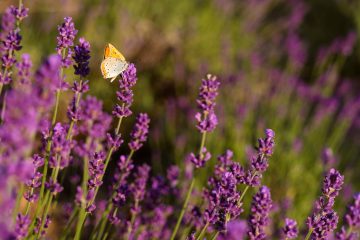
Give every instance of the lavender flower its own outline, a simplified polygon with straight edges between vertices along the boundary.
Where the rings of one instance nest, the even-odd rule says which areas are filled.
[[[218,122],[214,110],[216,104],[215,101],[216,97],[218,94],[218,88],[220,84],[216,76],[211,76],[213,75],[208,74],[206,79],[203,79],[198,98],[197,100],[198,106],[201,112],[196,113],[195,117],[197,121],[197,127],[201,133],[210,132],[214,130]]]
[[[266,237],[264,229],[269,223],[269,214],[272,207],[272,202],[271,198],[270,189],[265,186],[262,186],[258,192],[254,195],[253,200],[251,206],[251,214],[249,220],[249,224],[250,230],[248,233],[250,239],[254,239],[258,240],[261,239],[265,239]]]
[[[18,7],[11,6],[10,9],[11,7],[11,14],[12,12],[13,16],[15,16],[18,21],[21,21],[28,16],[29,9],[24,7],[24,5],[22,4]]]
[[[243,220],[233,220],[235,221],[230,221],[227,226],[227,230],[226,233],[220,235],[219,238],[221,240],[229,240],[246,239],[246,235],[248,231],[248,229],[247,222]]]
[[[327,239],[328,234],[335,230],[338,222],[338,217],[335,211],[331,210],[324,210],[322,214],[318,216],[314,216],[314,215],[310,218],[308,218],[308,222],[307,223],[309,227],[309,228],[313,229],[311,236],[311,240],[320,239]]]
[[[30,222],[29,216],[25,215],[18,214],[16,220],[15,233],[16,239],[24,239],[27,235],[29,226],[31,221]]]
[[[98,187],[102,185],[102,177],[104,173],[104,162],[105,154],[102,152],[95,152],[92,159],[89,162],[89,172],[90,178],[88,182],[90,188],[93,188]]]
[[[268,167],[268,158],[272,156],[275,144],[274,139],[275,135],[274,131],[270,129],[265,129],[266,138],[262,139],[260,138],[258,141],[257,156],[252,157],[251,162],[251,169],[247,172],[245,177],[244,178],[244,183],[250,186],[258,186],[262,177],[262,173],[265,172]]]
[[[79,40],[79,44],[74,47],[74,54],[73,58],[75,62],[74,68],[75,70],[75,75],[78,75],[82,77],[85,77],[89,74],[90,70],[89,66],[90,52],[90,44],[84,38],[80,38]]]
[[[336,212],[332,209],[335,202],[335,198],[339,193],[342,187],[344,181],[344,177],[335,169],[331,169],[326,175],[323,182],[322,192],[323,194],[317,201],[315,210],[313,214],[308,218],[307,223],[309,229],[309,233],[311,233],[311,239],[325,239],[330,233],[334,231],[338,222],[338,216]]]
[[[149,127],[150,119],[146,113],[140,113],[137,118],[136,121],[134,128],[130,135],[131,135],[131,139],[129,143],[129,146],[132,151],[136,151],[141,148],[144,142],[146,141],[148,133]]]
[[[122,73],[122,77],[123,78],[119,79],[119,84],[120,88],[117,92],[117,97],[120,102],[121,103],[116,105],[113,111],[113,114],[119,118],[122,117],[127,117],[131,115],[132,113],[130,109],[131,106],[133,101],[133,92],[131,88],[136,84],[137,80],[137,71],[134,64],[129,64],[128,68]]]
[[[204,213],[204,219],[205,223],[212,223],[218,231],[226,231],[227,227],[227,222],[232,219],[235,219],[243,211],[241,202],[239,203],[240,194],[237,190],[238,179],[235,174],[231,171],[232,165],[235,165],[236,163],[232,161],[232,152],[228,150],[226,153],[218,158],[219,163],[216,167],[215,176],[208,181],[209,189],[204,190],[204,195],[208,201],[208,205]]]
[[[60,76],[61,58],[55,54],[48,57],[48,58],[42,65],[36,73],[35,78],[35,83],[34,90],[39,97],[43,100],[40,104],[47,107],[51,108],[54,102],[54,94],[55,90],[61,87]]]
[[[57,123],[54,127],[53,131],[52,140],[52,146],[51,148],[52,154],[49,161],[50,167],[54,168],[58,167],[62,169],[68,166],[70,159],[69,159],[71,147],[71,143],[67,138],[67,132],[65,128],[59,123]]]
[[[288,218],[286,218],[285,221],[285,225],[283,229],[282,230],[283,235],[283,239],[293,239],[297,237],[298,236],[298,232],[297,223],[295,220]]]
[[[352,204],[348,206],[347,211],[344,217],[344,226],[342,226],[341,230],[336,235],[336,239],[341,240],[354,240],[359,238],[359,233],[356,232],[355,229],[359,228],[360,224],[360,193],[358,193],[354,196],[354,200]]]
[[[335,198],[337,195],[338,197],[339,192],[341,189],[344,182],[344,178],[336,169],[332,168],[325,177],[324,180],[322,190],[323,194],[328,198]]]
[[[30,70],[32,66],[32,62],[29,54],[23,54],[21,58],[21,61],[17,63],[17,65],[19,81],[21,84],[28,85],[30,82]]]
[[[13,14],[13,8],[16,8],[13,6],[9,6],[4,12],[2,16],[1,26],[0,37],[0,41],[4,41],[8,33],[15,28],[15,24],[16,20],[15,16]],[[1,52],[3,52],[3,50],[1,47]]]
[[[57,48],[56,49],[59,55],[61,56],[62,60],[62,66],[66,68],[70,66],[72,62],[72,60],[71,62],[72,52],[70,48],[74,45],[74,40],[76,35],[78,31],[76,30],[73,22],[71,17],[66,17],[65,16],[64,21],[61,25],[58,26]],[[67,54],[63,51],[68,50]]]
[[[132,185],[131,183],[130,190],[132,193],[134,200],[135,203],[131,210],[133,216],[137,215],[141,210],[140,206],[138,204],[144,199],[145,193],[146,184],[149,177],[150,168],[148,165],[144,164],[144,165],[138,167],[137,172],[135,175],[135,180]]]
[[[188,157],[188,161],[190,161],[194,164],[196,168],[200,168],[204,166],[206,162],[210,160],[211,156],[210,152],[207,151],[206,147],[203,147],[203,148],[200,154],[195,155],[194,153],[190,153],[190,155]]]

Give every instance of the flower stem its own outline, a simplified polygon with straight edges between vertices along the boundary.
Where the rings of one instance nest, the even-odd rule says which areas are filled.
[[[74,239],[77,240],[79,240],[80,239],[82,227],[87,217],[86,206],[82,206],[80,210],[80,212],[76,228],[76,231]],[[108,152],[107,157],[105,161],[104,168],[104,172],[106,172],[106,170],[113,152],[114,151],[114,147],[111,147]],[[96,187],[94,195],[87,205],[88,206],[89,206],[93,203],[96,198],[99,188],[100,187]],[[123,117],[120,117],[118,121],[117,127],[115,131],[115,132],[116,137],[119,133],[121,124]],[[88,193],[84,192],[83,194],[85,195]],[[87,171],[87,169],[84,169],[84,171]],[[103,176],[102,176],[100,180],[102,180]]]
[[[103,213],[100,222],[99,220],[100,228],[100,229],[98,233],[98,238],[100,238],[102,236],[107,223],[107,219],[106,217],[110,212],[113,206],[113,204],[111,200],[110,199],[110,201],[106,209]],[[135,152],[134,150],[131,150],[125,162],[125,165],[127,165],[131,159],[132,157]],[[111,199],[112,199],[115,197],[116,193],[117,192],[114,192]],[[114,212],[116,212],[118,211],[118,207],[117,206],[114,210]],[[119,187],[119,183],[113,188],[115,189]]]
[[[40,235],[45,224],[46,218],[50,207],[53,199],[53,194],[50,193],[50,191],[48,191],[47,194],[51,194],[49,200],[47,202],[43,216],[40,221],[41,221],[40,227],[37,235],[37,239],[39,237],[39,233]],[[52,180],[54,184],[57,182],[57,179],[60,167],[60,156],[56,156],[57,160],[57,165],[55,169],[54,174],[52,176]]]
[[[203,239],[202,238],[202,237],[206,231],[209,225],[209,222],[207,222],[204,226],[196,239],[197,240]]]
[[[186,198],[181,210],[180,214],[170,239],[173,240],[175,239],[177,232],[179,228],[185,212],[187,208],[193,188],[195,184],[196,179],[196,175],[194,175],[192,179],[186,195]],[[202,155],[202,149],[204,148],[206,140],[206,131],[202,133],[202,135],[201,142],[199,150],[199,156],[201,159]]]
[[[219,232],[216,232],[211,239],[212,240],[216,240],[219,234]]]
[[[19,212],[21,200],[25,189],[23,182],[20,187],[20,190],[17,196],[16,201],[15,208],[13,212],[13,219],[15,220],[17,216],[18,211]]]
[[[310,228],[305,238],[305,240],[308,240],[310,237],[313,231],[313,230],[314,229]]]

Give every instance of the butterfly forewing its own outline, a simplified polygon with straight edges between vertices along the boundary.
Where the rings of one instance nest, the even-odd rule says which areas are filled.
[[[105,47],[104,54],[104,59],[105,59],[109,57],[111,57],[119,59],[123,61],[125,61],[125,57],[111,44],[110,43]]]

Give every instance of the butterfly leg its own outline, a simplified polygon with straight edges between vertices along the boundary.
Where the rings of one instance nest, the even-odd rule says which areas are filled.
[[[113,77],[110,81],[111,82],[113,82],[116,78],[118,76]]]

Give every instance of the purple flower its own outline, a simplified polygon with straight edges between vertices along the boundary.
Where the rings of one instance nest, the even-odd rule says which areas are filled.
[[[122,74],[122,78],[119,79],[119,84],[120,88],[117,92],[117,97],[120,102],[121,103],[116,105],[113,111],[113,114],[119,118],[122,117],[127,117],[131,115],[132,113],[130,109],[131,106],[133,101],[133,92],[131,88],[136,84],[137,80],[137,71],[134,64],[130,63],[128,67]]]
[[[265,131],[266,137],[263,139],[258,139],[257,155],[252,157],[251,158],[251,168],[250,170],[246,172],[245,177],[241,180],[246,184],[252,186],[258,186],[262,177],[262,173],[264,173],[268,167],[269,166],[268,159],[271,155],[272,156],[275,144],[274,139],[275,135],[274,131],[270,129],[266,129]]]
[[[218,122],[214,110],[216,104],[215,101],[216,97],[218,94],[218,88],[220,84],[216,76],[211,76],[213,75],[208,74],[206,79],[202,79],[202,84],[200,88],[199,95],[197,100],[198,106],[201,111],[196,113],[195,117],[197,121],[197,127],[200,132],[210,132],[214,130]]]
[[[131,184],[130,189],[134,198],[135,203],[137,202],[138,203],[142,201],[144,199],[146,186],[147,181],[149,177],[150,168],[148,165],[144,164],[144,165],[139,166],[135,175],[135,181]],[[136,204],[131,208],[131,212],[134,214],[138,214],[141,210],[138,204]]]
[[[36,73],[35,78],[35,90],[37,93],[44,101],[43,105],[52,106],[53,100],[54,91],[61,87],[60,75],[61,59],[59,56],[54,54],[48,57],[48,58],[42,65]]]
[[[344,217],[344,226],[342,226],[341,230],[336,235],[336,239],[343,240],[354,240],[359,238],[359,234],[354,230],[360,227],[360,193],[357,193],[354,197],[352,204],[347,207],[347,211]]]
[[[329,198],[335,198],[337,195],[338,197],[339,192],[341,189],[344,182],[344,176],[341,175],[336,169],[332,168],[325,177],[324,180],[323,184],[322,191],[325,196]]]
[[[122,141],[121,136],[120,134],[114,137],[112,137],[112,135],[108,133],[107,134],[107,142],[108,148],[114,148],[112,149],[117,150],[123,142],[123,139]]]
[[[316,201],[316,206],[315,210],[311,216],[307,220],[307,224],[310,232],[312,230],[311,239],[325,239],[330,233],[334,231],[338,222],[338,216],[336,212],[332,209],[335,202],[335,198],[338,194],[342,187],[344,181],[344,177],[335,169],[331,169],[325,176],[323,183],[322,191],[323,195]]]
[[[17,19],[20,21],[21,21],[28,16],[29,9],[24,7],[24,5],[22,4],[18,7],[11,6],[11,12],[16,18]]]
[[[61,192],[62,192],[63,188],[59,183],[55,182],[51,179],[49,180],[51,181],[46,182],[45,187],[49,190],[51,194],[56,195]]]
[[[21,37],[18,30],[11,30],[6,37],[2,42],[2,44],[1,48],[3,52],[3,55],[1,59],[2,61],[2,65],[5,69],[9,69],[16,63],[16,59],[14,55],[14,51],[19,51],[21,48],[20,43],[22,38]],[[1,75],[0,81],[4,84],[8,84],[11,80],[10,78],[11,72],[10,70],[7,75]]]
[[[15,16],[13,14],[13,10],[11,9],[16,8],[13,6],[9,6],[5,11],[2,16],[1,27],[0,35],[0,39],[1,41],[5,40],[6,36],[9,32],[15,28],[15,24],[16,20]],[[1,49],[1,53],[3,51],[2,47]]]
[[[335,230],[338,222],[338,217],[335,211],[331,210],[325,210],[321,215],[317,216],[314,215],[310,218],[308,218],[307,224],[310,229],[313,229],[311,236],[311,240],[322,239],[327,239],[327,237],[331,232]]]
[[[208,182],[209,188],[204,191],[204,195],[207,199],[208,205],[204,213],[204,219],[205,223],[212,223],[218,231],[226,231],[228,221],[235,218],[240,215],[243,210],[242,207],[242,203],[239,202],[240,194],[237,190],[238,181],[235,175],[231,171],[231,166],[236,163],[231,161],[232,154],[229,150],[225,154],[219,157],[220,163],[218,164],[222,165],[223,169],[222,171],[216,171],[216,175],[214,177],[210,178]],[[221,168],[220,166],[216,166],[217,170]],[[224,166],[224,161],[229,166]]]
[[[249,224],[250,230],[248,233],[250,239],[254,239],[258,240],[261,239],[265,239],[266,237],[264,230],[264,229],[269,223],[269,214],[272,207],[272,201],[270,191],[270,189],[265,186],[262,186],[258,192],[254,195],[253,200],[251,206],[251,214],[249,220]]]
[[[298,232],[297,223],[295,220],[288,218],[286,218],[285,221],[285,225],[283,229],[282,230],[283,235],[283,239],[293,239],[297,237],[298,236]]]
[[[147,138],[149,127],[150,119],[146,113],[140,113],[137,118],[136,121],[134,128],[130,135],[131,135],[131,139],[129,143],[129,146],[132,151],[136,151],[142,147],[144,142],[148,139]]]
[[[89,175],[90,177],[88,181],[89,188],[93,188],[98,187],[102,185],[102,178],[104,174],[104,164],[105,154],[102,152],[95,152],[92,158],[90,159],[89,164]]]
[[[179,170],[178,166],[174,165],[171,165],[167,170],[167,179],[169,182],[170,186],[175,187],[177,185],[179,176]]]
[[[76,29],[71,17],[66,17],[65,16],[64,21],[62,24],[58,26],[58,33],[57,42],[58,40],[57,47],[58,53],[61,54],[61,51],[62,49],[72,47],[74,44],[74,40],[76,35],[78,31]]]
[[[62,123],[58,123],[54,126],[52,138],[52,143],[51,150],[52,154],[49,161],[50,167],[57,168],[55,167],[60,167],[60,169],[62,169],[68,166],[70,160],[70,156],[71,144],[69,140],[67,140],[67,132],[65,128],[60,124]]]
[[[29,216],[20,214],[18,214],[16,220],[15,233],[16,239],[24,239],[27,235],[29,226],[31,221],[30,222]]]
[[[246,239],[246,235],[248,231],[248,229],[247,222],[243,220],[233,220],[235,221],[230,221],[227,226],[227,230],[226,233],[220,235],[219,238],[221,240],[231,240]]]
[[[62,66],[66,68],[70,66],[72,62],[71,58],[72,56],[72,52],[70,48],[74,45],[74,40],[76,35],[78,31],[76,30],[73,22],[71,17],[66,17],[65,16],[64,21],[61,25],[58,26],[57,48],[56,49],[59,55],[61,56],[62,60]],[[67,54],[63,55],[63,51],[66,50],[67,48],[68,50]]]
[[[194,164],[196,168],[200,168],[204,166],[206,162],[210,160],[211,156],[210,152],[207,151],[206,147],[203,147],[203,148],[200,154],[195,155],[194,153],[190,153],[190,155],[188,157],[188,161],[190,161]]]
[[[86,92],[89,91],[89,86],[88,81],[79,81],[81,82],[74,81],[74,86],[73,84],[72,90],[76,93],[81,93],[81,94]]]
[[[40,236],[45,236],[46,232],[46,231],[48,228],[51,222],[49,215],[47,215],[45,219],[45,220],[42,230],[40,234]],[[42,223],[42,219],[38,217],[36,220],[35,224],[34,233],[37,234],[38,234],[40,227],[40,226]]]
[[[73,58],[75,62],[74,68],[75,70],[75,75],[78,75],[82,77],[86,77],[89,74],[90,70],[89,66],[90,52],[90,44],[84,38],[80,38],[79,40],[79,44],[74,47],[74,53]]]
[[[30,82],[30,70],[32,66],[32,62],[29,54],[23,54],[20,62],[18,62],[16,66],[18,70],[18,74],[19,82],[22,84],[28,85]]]

